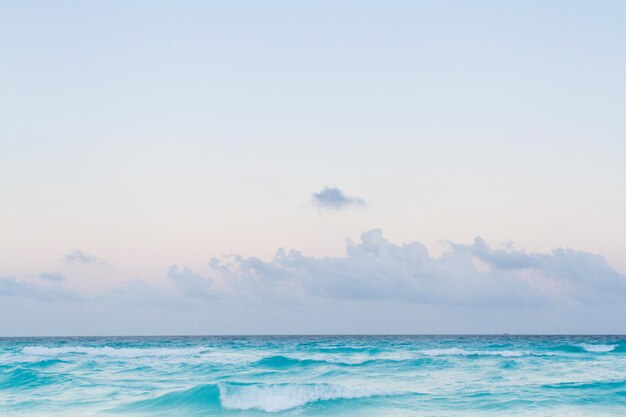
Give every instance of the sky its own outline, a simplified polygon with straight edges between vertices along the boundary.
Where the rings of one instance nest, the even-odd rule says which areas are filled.
[[[351,333],[626,333],[626,50],[626,3],[619,1],[526,1],[522,2],[374,1],[307,2],[251,1],[106,1],[0,1],[0,335],[248,334]]]

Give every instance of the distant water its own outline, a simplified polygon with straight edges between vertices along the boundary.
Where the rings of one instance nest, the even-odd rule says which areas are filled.
[[[439,416],[626,416],[626,337],[557,336],[551,337],[496,336],[456,337],[431,336],[317,336],[313,337],[247,337],[41,338],[0,339],[0,416],[192,416]]]

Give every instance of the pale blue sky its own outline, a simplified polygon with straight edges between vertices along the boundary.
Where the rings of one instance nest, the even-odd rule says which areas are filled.
[[[435,258],[450,249],[441,240],[469,246],[477,235],[497,249],[515,241],[515,247],[540,257],[561,246],[604,256],[613,272],[599,274],[620,281],[626,268],[626,3],[619,1],[323,2],[0,1],[0,279],[0,311],[23,311],[12,325],[0,322],[0,333],[82,333],[83,325],[106,332],[132,332],[123,313],[105,320],[110,309],[124,311],[130,292],[162,291],[161,316],[180,301],[166,291],[172,284],[171,265],[187,268],[243,303],[238,286],[208,267],[209,259],[231,253],[270,261],[278,247],[294,248],[307,257],[345,258],[345,239],[359,241],[361,233],[380,228],[391,244],[420,241]],[[314,299],[302,319],[309,329],[324,332],[324,322],[314,319],[315,303],[342,310],[346,326],[368,331],[363,313],[382,300],[348,299],[305,285],[302,290]],[[455,314],[468,316],[462,308],[439,306],[444,298],[427,291],[435,302],[418,298],[406,308],[434,308],[442,318],[432,329],[414,321],[397,324],[397,331],[508,330],[487,320],[491,306],[474,312],[468,327],[453,328]],[[326,211],[311,195],[335,187],[357,204]],[[576,319],[542,327],[543,307],[523,306],[537,316],[519,330],[576,330]],[[538,278],[523,270],[522,277],[556,298],[578,292]],[[63,310],[94,318],[80,325],[69,318],[43,326],[40,319]],[[235,319],[220,332],[250,332],[243,310],[228,313]],[[352,276],[331,262],[306,271],[311,274]],[[215,326],[200,322],[182,332],[212,333]],[[266,331],[294,332],[298,325],[280,322]],[[170,332],[188,316],[178,319],[154,321]],[[67,259],[78,252],[98,262],[78,262]],[[390,316],[407,316],[391,300]],[[64,280],[38,279],[42,274],[62,274]],[[255,288],[259,309],[263,309],[262,289]],[[92,300],[79,309],[71,298]],[[542,265],[541,276],[561,269]],[[626,331],[617,321],[605,329]],[[369,329],[384,332],[384,320]],[[613,304],[598,314],[615,313]]]

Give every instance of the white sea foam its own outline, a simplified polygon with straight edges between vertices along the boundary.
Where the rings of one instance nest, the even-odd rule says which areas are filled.
[[[581,346],[584,350],[588,352],[599,353],[604,353],[613,351],[617,346],[618,345],[590,344],[583,343]]]
[[[203,360],[210,363],[228,365],[242,365],[251,363],[264,359],[265,355],[262,351],[246,351],[224,350],[211,349],[213,350],[208,350],[202,353],[201,358]]]
[[[220,402],[224,408],[241,410],[256,409],[268,412],[276,412],[299,407],[311,402],[338,399],[350,399],[384,395],[393,395],[393,392],[388,392],[366,387],[333,385],[334,384],[268,384],[238,385],[223,383],[219,383]]]
[[[200,348],[115,348],[107,346],[100,347],[78,346],[49,347],[41,346],[27,346],[23,348],[22,353],[31,355],[44,356],[57,356],[73,354],[83,354],[95,356],[119,357],[126,358],[149,357],[169,357],[197,355],[206,349]]]
[[[413,359],[417,358],[415,354],[408,352],[398,351],[378,354],[374,355],[358,353],[359,354],[337,354],[319,353],[317,354],[308,352],[303,354],[298,354],[292,353],[285,356],[291,359],[302,360],[310,360],[321,361],[333,364],[348,365],[359,365],[374,360],[400,361]]]
[[[530,352],[524,351],[509,350],[493,351],[468,351],[463,349],[457,348],[448,348],[444,349],[435,349],[421,350],[420,353],[427,356],[440,356],[455,355],[470,356],[474,355],[485,356],[518,357],[526,356],[530,354]]]

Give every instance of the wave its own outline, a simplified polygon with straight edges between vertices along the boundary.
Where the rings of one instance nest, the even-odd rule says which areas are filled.
[[[31,368],[48,368],[56,366],[62,364],[66,364],[69,362],[59,359],[45,359],[39,361],[24,363],[23,365],[28,367]]]
[[[198,355],[206,349],[200,348],[117,348],[106,346],[100,347],[78,346],[51,347],[39,346],[27,346],[22,349],[22,353],[30,355],[43,356],[56,356],[74,354],[80,354],[96,356],[103,356],[127,358],[148,357],[160,357],[183,356]]]
[[[547,351],[541,350],[532,351],[526,350],[467,350],[455,347],[449,348],[421,350],[420,353],[427,356],[497,356],[509,358],[510,357],[537,356],[554,356],[560,354],[557,352],[568,353],[580,353],[584,352],[597,353],[604,353],[611,352],[617,349],[619,351],[618,345],[598,344],[588,344],[584,343],[579,345],[567,345],[554,347]]]
[[[421,358],[405,359],[387,359],[383,358],[379,359],[372,359],[358,364],[358,366],[365,365],[371,366],[380,365],[388,365],[405,368],[410,367],[420,367],[430,365],[436,365],[439,367],[446,367],[450,363],[444,359],[438,359],[419,357]]]
[[[427,356],[446,356],[450,355],[455,356],[455,355],[466,356],[490,356],[513,357],[520,357],[525,356],[533,354],[528,351],[505,350],[495,351],[470,351],[458,348],[446,348],[444,349],[435,349],[421,350],[420,353]]]
[[[263,352],[221,351],[205,347],[173,348],[120,348],[108,346],[70,346],[50,347],[33,345],[24,347],[21,352],[27,355],[57,358],[69,355],[82,355],[121,358],[162,357],[183,357],[194,356],[208,363],[228,365],[256,365],[280,369],[288,367],[322,365],[357,366],[385,361],[390,362],[399,362],[420,359],[414,353],[404,352],[398,352],[382,355],[352,354],[336,354],[314,353],[308,354],[263,356]]]
[[[321,360],[309,359],[299,359],[278,355],[276,356],[266,357],[260,360],[253,364],[253,366],[259,366],[268,367],[276,369],[282,369],[294,367],[303,367],[315,365],[322,365],[329,364],[329,362]]]
[[[595,381],[573,382],[564,382],[552,384],[548,384],[542,385],[542,388],[554,389],[571,390],[588,390],[593,389],[602,391],[607,390],[611,390],[620,389],[626,387],[626,380],[611,380],[607,381]]]
[[[371,355],[379,354],[384,350],[374,347],[361,347],[343,346],[341,347],[321,347],[314,349],[318,352],[323,353],[345,353],[349,354],[356,353],[363,353]]]
[[[198,408],[207,411],[211,409],[250,410],[254,409],[269,412],[276,412],[292,409],[316,402],[334,400],[367,398],[380,396],[397,395],[402,393],[387,392],[366,387],[352,387],[329,384],[276,384],[220,382],[216,384],[204,384],[185,390],[169,392],[154,398],[134,402],[112,410],[126,412],[147,412],[167,409]]]
[[[250,365],[253,367],[257,366],[280,370],[292,368],[300,368],[320,366],[334,366],[339,367],[354,368],[370,366],[386,366],[419,367],[434,364],[444,365],[446,361],[442,359],[435,359],[426,357],[408,357],[405,355],[400,355],[396,357],[388,356],[367,358],[361,358],[358,360],[347,358],[342,359],[335,357],[323,359],[299,358],[278,355],[264,358]]]
[[[617,347],[617,345],[599,344],[590,344],[584,343],[580,345],[584,351],[595,353],[604,353],[614,351]]]
[[[365,398],[383,396],[398,395],[398,392],[383,391],[368,387],[348,386],[329,384],[240,384],[219,382],[218,387],[221,404],[225,409],[242,410],[255,409],[270,412],[278,412],[303,406],[309,403],[332,400]]]
[[[196,407],[204,409],[219,408],[219,390],[217,385],[213,384],[204,384],[185,390],[168,392],[159,396],[152,398],[138,401],[116,408],[110,411],[133,412],[147,412],[168,409],[172,409]]]
[[[560,345],[558,346],[550,347],[549,349],[550,351],[556,353],[554,354],[563,353],[581,353],[585,352],[585,351],[581,345]]]
[[[37,388],[37,387],[59,383],[62,379],[59,375],[45,374],[32,369],[27,369],[22,367],[18,367],[6,373],[0,374],[0,389],[22,389]]]
[[[85,346],[63,346],[51,347],[34,345],[22,347],[22,353],[27,355],[49,357],[57,359],[65,355],[84,355],[120,358],[161,357],[187,357],[194,356],[209,363],[229,365],[238,364],[250,364],[277,369],[323,365],[354,366],[371,365],[396,362],[410,365],[410,362],[426,357],[452,356],[497,356],[506,358],[528,356],[549,356],[556,355],[560,352],[567,353],[581,353],[585,352],[594,353],[620,352],[622,346],[615,344],[595,344],[584,343],[577,345],[564,345],[552,347],[548,350],[468,350],[456,347],[419,350],[411,352],[407,351],[402,351],[368,354],[359,353],[347,354],[312,353],[308,354],[264,356],[262,352],[221,351],[206,347],[185,347],[173,348],[139,347]]]
[[[518,363],[513,360],[505,360],[501,362],[497,365],[502,369],[513,369],[518,367]]]

